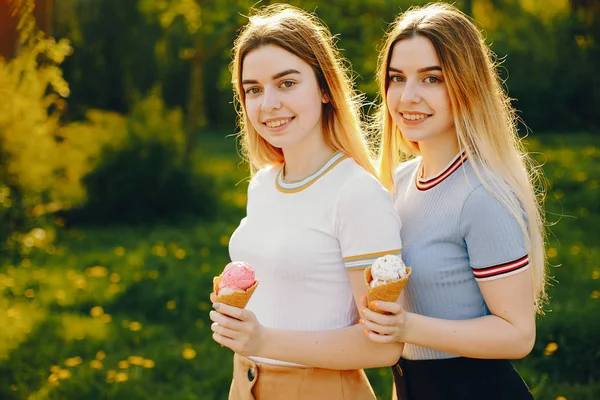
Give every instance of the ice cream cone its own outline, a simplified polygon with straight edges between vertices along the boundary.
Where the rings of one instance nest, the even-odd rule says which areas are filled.
[[[213,291],[216,295],[215,303],[222,303],[236,307],[240,308],[244,308],[247,304],[255,290],[258,284],[258,280],[250,287],[243,291],[236,291],[232,293],[225,294],[219,295],[219,290],[218,286],[222,279],[221,275],[213,278]]]
[[[375,300],[392,302],[396,301],[407,283],[411,272],[411,268],[406,266],[406,277],[398,280],[379,285],[373,288],[370,285],[373,278],[371,272],[371,268],[370,266],[365,269],[365,278],[368,289],[367,297],[369,308],[374,311],[378,311],[371,308],[371,302]]]

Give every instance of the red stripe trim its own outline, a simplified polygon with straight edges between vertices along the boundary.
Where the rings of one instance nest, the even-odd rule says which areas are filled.
[[[463,152],[446,170],[436,177],[428,180],[424,181],[417,179],[416,183],[416,187],[420,190],[427,190],[432,188],[440,183],[444,180],[459,168],[464,162],[467,158],[466,152]]]
[[[500,275],[517,270],[523,268],[529,264],[528,254],[516,260],[501,264],[484,268],[478,269],[473,269],[473,273],[476,278],[485,278],[493,276]]]

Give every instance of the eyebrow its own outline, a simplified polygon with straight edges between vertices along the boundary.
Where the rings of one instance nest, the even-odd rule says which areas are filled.
[[[417,72],[419,73],[431,71],[438,71],[442,72],[442,68],[438,66],[429,66],[431,67],[426,67],[418,69]],[[403,73],[403,71],[402,70],[391,67],[389,67],[388,70],[388,72],[392,72]]]
[[[278,79],[287,75],[294,74],[301,74],[298,70],[292,69],[288,69],[281,72],[274,74],[271,79],[274,80]],[[256,80],[248,79],[242,81],[242,85],[247,84],[255,84],[259,82]]]

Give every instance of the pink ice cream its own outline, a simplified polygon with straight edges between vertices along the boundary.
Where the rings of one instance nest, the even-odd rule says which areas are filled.
[[[218,287],[219,289],[228,288],[232,289],[245,290],[252,286],[255,282],[255,273],[252,266],[244,262],[238,261],[234,261],[227,264],[221,276],[222,279]]]

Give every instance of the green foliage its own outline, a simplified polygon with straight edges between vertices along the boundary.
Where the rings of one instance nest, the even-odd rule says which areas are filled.
[[[111,143],[106,145],[95,168],[82,179],[87,195],[87,201],[83,207],[69,214],[71,222],[83,221],[98,223],[140,223],[191,216],[208,217],[216,207],[216,189],[212,180],[208,175],[196,172],[184,161],[184,137],[181,111],[166,109],[159,92],[155,90],[147,97],[138,102],[125,120],[126,136],[122,143]]]
[[[44,205],[57,200],[52,185],[57,175],[59,162],[56,156],[58,122],[61,110],[64,106],[63,98],[69,95],[69,88],[63,78],[59,66],[70,53],[71,49],[68,40],[57,41],[37,31],[31,12],[32,2],[23,0],[12,4],[19,17],[21,48],[18,56],[8,61],[0,58],[0,152],[0,251],[7,250],[14,252],[17,247],[18,235],[10,236],[15,232],[31,229],[38,214],[32,209],[38,205]]]

